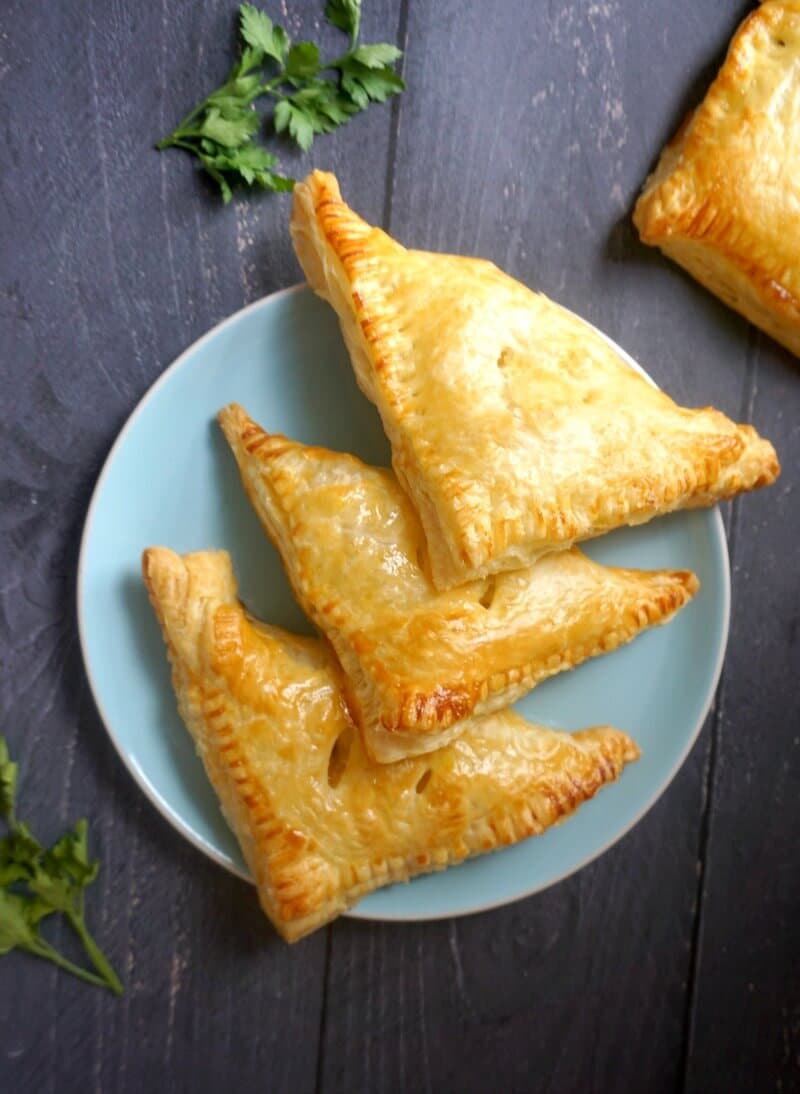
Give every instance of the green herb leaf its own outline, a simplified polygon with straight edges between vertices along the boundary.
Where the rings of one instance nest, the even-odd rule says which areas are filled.
[[[280,63],[283,62],[289,42],[288,36],[282,27],[274,25],[269,17],[264,12],[257,9],[251,4],[245,3],[240,6],[240,34],[247,45]]]
[[[17,822],[11,834],[0,840],[0,885],[4,886],[19,880],[28,879],[33,876],[39,858],[43,852],[43,848],[24,823]]]
[[[37,863],[27,886],[29,890],[48,904],[55,910],[76,915],[82,914],[82,897],[84,888],[94,880],[98,871],[98,862],[89,862],[88,856],[86,820],[80,820],[75,826],[74,830],[65,834]]]
[[[233,68],[232,75],[234,78],[244,76],[256,69],[261,67],[264,61],[264,51],[256,47],[247,47],[243,51],[238,65]]]
[[[377,69],[382,68],[393,63],[402,56],[402,51],[390,44],[382,43],[371,45],[359,46],[350,53],[351,60],[370,69]]]
[[[288,132],[303,151],[307,151],[311,146],[315,133],[312,117],[308,111],[298,106],[291,101],[287,101],[288,112]]]
[[[291,45],[287,33],[251,2],[239,6],[239,26],[243,49],[239,61],[233,66],[226,81],[188,114],[172,133],[157,144],[157,148],[179,147],[193,154],[220,189],[224,204],[231,200],[235,183],[277,191],[292,190],[294,180],[275,171],[275,158],[257,141],[260,119],[252,104],[265,95],[277,100],[271,122],[276,134],[287,134],[305,152],[318,134],[330,133],[373,102],[381,102],[404,88],[403,80],[390,67],[402,55],[395,46],[384,43],[357,45],[361,14],[361,0],[330,0],[324,11],[329,22],[351,36],[349,52],[331,61],[322,60],[318,45],[308,40]]]
[[[320,67],[320,55],[318,47],[310,42],[303,42],[293,45],[289,51],[285,71],[287,78],[300,80],[316,75]]]
[[[249,108],[241,110],[231,106],[221,109],[213,107],[207,111],[206,116],[198,128],[197,134],[217,143],[226,148],[235,148],[245,143],[257,128],[259,123],[257,114]]]
[[[0,888],[0,956],[17,947],[28,948],[35,944],[38,933],[34,927],[37,921],[34,911],[34,903],[19,894]]]
[[[325,9],[325,17],[331,24],[350,36],[353,46],[356,41],[359,33],[361,13],[361,0],[329,0]]]
[[[349,60],[342,66],[342,88],[360,109],[364,109],[372,102],[382,102],[405,89],[405,82],[389,67],[377,69],[369,68],[354,60]]]
[[[18,766],[10,760],[7,743],[4,737],[0,736],[0,814],[12,828],[15,822],[15,803],[17,774]]]
[[[48,850],[43,847],[26,824],[13,818],[13,792],[11,802],[12,829],[9,835],[0,840],[0,956],[15,948],[21,948],[53,962],[67,971],[91,983],[121,992],[122,986],[116,974],[88,931],[84,916],[85,888],[97,877],[98,863],[89,860],[86,821],[81,820]],[[38,923],[55,912],[63,914],[81,941],[96,970],[92,972],[68,960],[38,933]],[[0,737],[0,770],[7,771],[11,765],[5,741]]]
[[[287,131],[303,150],[309,147],[315,135],[332,131],[347,120],[359,108],[339,88],[334,81],[321,79],[313,82],[280,102],[276,108],[274,119],[276,131],[281,132]]]
[[[283,176],[271,170],[275,163],[275,157],[262,147],[252,142],[230,152],[221,152],[201,157],[205,167],[210,173],[215,171],[223,191],[223,201],[228,202],[233,195],[230,185],[225,177],[225,173],[238,174],[245,183],[276,191],[290,191],[294,185],[294,180]]]

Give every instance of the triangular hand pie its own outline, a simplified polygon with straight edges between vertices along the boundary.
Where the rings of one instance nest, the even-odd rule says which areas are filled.
[[[736,32],[723,65],[702,103],[684,122],[664,150],[637,203],[633,219],[643,242],[655,245],[725,302],[800,356],[800,142],[797,131],[800,114],[800,1],[775,0],[751,11]]]
[[[359,384],[378,409],[392,447],[394,470],[416,505],[427,539],[433,580],[439,589],[528,564],[545,552],[681,508],[706,505],[773,481],[780,470],[774,449],[749,426],[738,426],[715,409],[685,410],[634,372],[603,337],[572,313],[526,288],[487,261],[408,250],[362,220],[342,201],[335,177],[316,171],[295,189],[291,229],[296,252],[311,285],[337,311]]]
[[[348,702],[371,756],[382,763],[433,750],[463,731],[467,718],[506,707],[547,677],[624,643],[648,626],[666,621],[691,598],[698,586],[696,576],[688,572],[623,570],[600,566],[575,549],[551,554],[530,567],[437,593],[425,571],[424,536],[414,507],[390,470],[370,468],[353,456],[305,446],[278,435],[268,435],[235,404],[220,412],[220,422],[236,458],[248,496],[280,554],[299,603],[332,644],[344,670]]]
[[[381,767],[370,762],[350,721],[338,685],[339,668],[327,647],[316,639],[300,639],[250,619],[236,599],[236,586],[227,553],[210,551],[181,557],[161,547],[144,552],[143,575],[168,647],[179,708],[255,880],[263,908],[283,937],[292,942],[327,923],[369,891],[541,833],[568,815],[639,756],[636,745],[621,731],[606,727],[569,734],[531,725],[508,711],[478,719],[458,741],[432,756]]]

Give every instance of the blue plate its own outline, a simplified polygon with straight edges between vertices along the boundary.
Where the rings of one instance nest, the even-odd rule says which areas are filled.
[[[111,451],[95,489],[83,534],[78,579],[79,629],[88,676],[100,714],[121,757],[152,802],[190,841],[226,868],[246,877],[246,868],[176,709],[162,640],[140,578],[140,553],[148,545],[166,545],[179,552],[210,548],[230,549],[244,600],[261,618],[305,634],[311,627],[294,602],[276,555],[248,504],[235,467],[214,418],[227,402],[240,401],[264,427],[304,441],[353,452],[370,463],[389,464],[389,450],[376,412],[357,389],[333,312],[303,286],[270,296],[237,313],[196,342],[161,377],[135,409]],[[717,685],[727,636],[729,607],[729,566],[722,521],[716,510],[677,514],[636,529],[626,529],[587,544],[586,552],[602,562],[628,566],[690,568],[700,576],[702,590],[669,626],[646,633],[626,647],[546,682],[516,706],[528,719],[569,730],[606,722],[627,730],[640,744],[643,757],[564,825],[510,849],[367,896],[351,914],[368,918],[417,920],[465,914],[503,904],[540,890],[579,869],[619,839],[654,803],[676,773],[700,730]]]

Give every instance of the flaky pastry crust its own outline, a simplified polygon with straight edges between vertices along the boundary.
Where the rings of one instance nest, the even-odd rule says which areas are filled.
[[[628,641],[646,627],[667,621],[698,589],[697,578],[689,572],[624,570],[600,566],[575,549],[548,555],[533,566],[438,593],[428,575],[423,531],[411,502],[390,471],[368,467],[355,457],[306,446],[264,431],[235,403],[219,413],[220,422],[238,463],[244,486],[265,528],[281,555],[286,572],[300,605],[331,642],[344,671],[347,699],[371,757],[381,762],[432,751],[461,733],[470,717],[507,707],[547,677]]]
[[[295,941],[331,920],[370,891],[539,834],[566,817],[639,756],[635,742],[617,729],[602,727],[569,734],[530,724],[507,710],[478,720],[459,740],[432,756],[379,767],[367,758],[339,690],[339,668],[327,647],[318,640],[298,638],[249,618],[238,601],[229,556],[224,552],[203,552],[182,557],[162,547],[144,552],[142,573],[167,644],[179,708],[252,873],[264,910],[285,940]]]
[[[654,173],[648,179],[634,211],[634,221],[644,242],[659,247],[721,299],[800,356],[800,0],[769,0],[745,19],[732,40],[726,59],[704,100],[664,150]]]
[[[334,176],[316,171],[295,189],[291,228],[295,249],[311,286],[337,311],[359,384],[378,409],[391,444],[394,470],[413,500],[425,530],[433,579],[439,589],[529,564],[545,552],[684,507],[705,505],[772,481],[779,471],[774,449],[749,426],[737,426],[716,409],[685,410],[634,372],[605,339],[572,313],[528,289],[484,260],[407,250],[383,232],[368,225],[343,202]]]

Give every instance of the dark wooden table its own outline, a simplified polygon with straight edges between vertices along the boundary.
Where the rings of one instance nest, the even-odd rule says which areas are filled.
[[[635,830],[600,860],[551,890],[502,910],[455,921],[396,926],[343,920],[291,949],[277,941],[250,890],[187,845],[146,801],[118,760],[93,705],[81,663],[75,616],[76,560],[88,499],[109,446],[136,402],[171,359],[213,324],[252,300],[300,279],[287,234],[288,197],[240,197],[225,209],[181,153],[156,154],[151,145],[228,70],[233,39],[233,0],[5,0],[0,11],[0,115],[3,119],[0,441],[0,725],[21,763],[23,808],[44,837],[85,814],[104,865],[90,902],[92,924],[126,981],[122,999],[92,989],[25,955],[0,959],[0,1090],[5,1094],[179,1091],[597,1091],[786,1092],[800,1088],[800,975],[798,601],[800,371],[795,360],[638,242],[629,219],[634,197],[660,146],[706,86],[747,3],[686,0],[502,0],[366,0],[366,40],[397,40],[409,90],[391,105],[372,109],[290,166],[332,168],[354,206],[412,246],[485,256],[598,324],[632,353],[681,403],[716,406],[754,424],[777,445],[785,470],[776,487],[723,508],[734,576],[730,646],[716,702],[698,743],[667,793]],[[316,0],[271,0],[271,9],[294,32],[317,32],[322,4]]]

